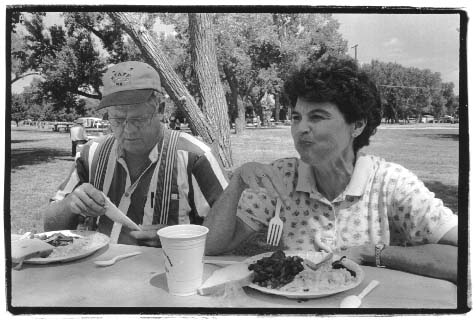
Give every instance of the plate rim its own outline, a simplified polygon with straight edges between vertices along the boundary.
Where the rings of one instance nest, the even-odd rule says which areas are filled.
[[[337,289],[330,290],[324,291],[305,291],[293,292],[266,288],[253,283],[251,283],[247,286],[264,293],[269,294],[277,295],[295,299],[306,298],[318,298],[322,297],[329,296],[353,289],[361,284],[365,278],[365,274],[363,270],[357,263],[350,259],[346,258],[350,263],[356,267],[357,271],[361,277],[356,282],[341,288]],[[267,252],[255,255],[246,259],[247,260],[243,261],[249,264],[260,259],[264,257],[269,256],[277,251],[273,251],[271,252]],[[286,256],[293,255],[291,256],[298,255],[299,257],[299,253],[307,253],[313,251],[303,251],[287,250],[283,250]]]
[[[108,245],[110,240],[108,236],[104,234],[97,231],[81,230],[59,230],[55,231],[47,231],[39,233],[36,233],[36,235],[49,234],[59,233],[63,232],[76,233],[76,234],[83,233],[87,233],[92,235],[95,234],[101,234],[104,238],[104,242],[100,243],[87,251],[81,253],[69,255],[61,257],[47,258],[49,257],[41,258],[36,257],[28,259],[24,261],[24,263],[33,264],[46,264],[62,262],[68,262],[80,259],[91,255],[100,249]]]

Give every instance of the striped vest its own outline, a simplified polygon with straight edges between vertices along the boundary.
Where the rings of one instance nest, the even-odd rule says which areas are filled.
[[[158,145],[158,153],[159,157],[155,166],[149,186],[147,195],[147,199],[144,205],[143,225],[160,224],[174,225],[178,223],[179,201],[179,193],[177,183],[176,154],[177,144],[180,134],[178,131],[169,131],[165,130],[162,141]],[[92,151],[90,151],[89,172],[89,181],[94,187],[108,195],[114,173],[117,165],[116,158],[115,138],[111,135],[102,140],[98,141],[97,147]],[[93,223],[88,223],[88,228],[96,229],[99,219]],[[192,222],[196,224],[200,224],[203,222]]]

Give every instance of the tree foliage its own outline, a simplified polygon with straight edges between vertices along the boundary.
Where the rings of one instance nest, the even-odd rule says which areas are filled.
[[[290,66],[311,56],[320,57],[326,54],[341,54],[346,51],[347,45],[338,32],[338,23],[328,14],[283,14],[261,13],[214,13],[213,18],[213,27],[215,31],[215,41],[217,45],[217,58],[227,98],[231,120],[236,122],[236,126],[244,125],[244,106],[252,106],[258,114],[262,113],[261,99],[270,93],[276,97],[276,104],[279,110],[281,90],[283,79]],[[188,40],[187,20],[184,14],[170,13],[164,14],[160,16],[164,22],[175,26],[176,40],[183,50],[176,56],[187,56]],[[196,90],[194,76],[187,58],[181,60],[176,66],[183,78],[188,80],[188,88],[193,94]]]
[[[383,107],[383,117],[393,122],[397,122],[401,119],[406,120],[410,117],[420,118],[424,114],[431,114],[438,118],[446,114],[453,115],[457,105],[453,90],[455,84],[442,82],[440,73],[432,71],[428,69],[420,69],[413,67],[405,67],[396,63],[387,63],[374,60],[369,64],[363,65],[363,69],[368,72],[379,87],[382,99]]]

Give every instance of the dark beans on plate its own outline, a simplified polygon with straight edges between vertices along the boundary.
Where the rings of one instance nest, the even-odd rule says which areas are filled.
[[[269,257],[262,258],[255,263],[249,265],[248,269],[254,271],[254,276],[253,283],[258,284],[259,286],[276,289],[281,287],[293,281],[294,277],[302,271],[304,270],[303,259],[298,256],[286,256],[284,252],[280,250],[278,250]]]

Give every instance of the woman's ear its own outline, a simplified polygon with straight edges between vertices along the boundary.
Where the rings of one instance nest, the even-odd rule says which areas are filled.
[[[357,137],[362,133],[366,126],[367,122],[367,120],[366,119],[362,119],[360,120],[356,120],[358,121],[354,122],[354,130],[352,134],[353,137]]]
[[[160,102],[159,104],[159,108],[158,112],[161,114],[163,114],[165,110],[166,105],[165,100],[164,102]]]

